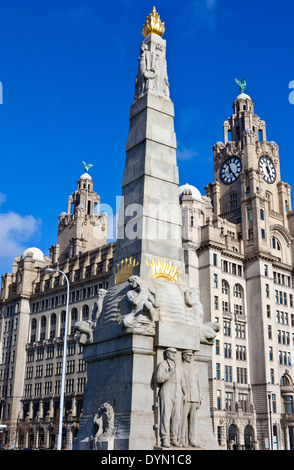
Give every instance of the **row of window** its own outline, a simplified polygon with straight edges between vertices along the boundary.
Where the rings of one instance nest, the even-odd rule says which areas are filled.
[[[53,313],[48,318],[44,315],[39,319],[33,318],[31,322],[31,330],[30,343],[47,339],[53,339],[56,337],[63,337],[65,333],[65,328],[66,312],[64,309],[60,314],[59,318],[57,318],[57,314]],[[71,309],[69,314],[70,328],[70,334],[74,334],[74,327],[75,323],[79,320],[79,316],[78,311],[76,307]],[[82,320],[87,321],[90,315],[90,310],[88,305],[84,305],[82,308]],[[57,320],[60,320],[59,325],[59,331],[57,331]],[[40,321],[40,331],[38,331],[38,321]]]
[[[63,357],[63,344],[61,343],[55,346],[53,345],[47,345],[45,349],[45,347],[39,347],[34,349],[30,348],[27,351],[27,362],[41,361],[45,359],[52,359],[55,357],[60,358],[58,357]],[[73,355],[77,353],[82,355],[83,348],[79,343],[77,346],[76,342],[70,341],[67,345],[67,356]]]
[[[61,380],[55,380],[57,381],[52,381],[29,383],[25,384],[24,393],[25,398],[31,397],[35,397],[44,395],[48,395],[53,393],[59,396],[61,389]],[[66,379],[65,384],[65,393],[84,392],[85,388],[86,381],[86,377],[80,377],[76,379]]]
[[[235,357],[237,360],[241,360],[245,361],[247,358],[247,353],[246,346],[240,345],[236,345],[235,348]],[[224,343],[224,357],[227,358],[232,358],[233,355],[231,343]],[[220,355],[220,342],[219,340],[215,340],[215,351],[216,355]]]
[[[236,322],[235,325],[235,338],[244,339],[246,339],[246,326],[245,324]],[[232,328],[231,321],[229,320],[225,320],[223,323],[223,330],[224,336],[228,336],[231,337],[232,335]]]
[[[228,392],[226,391],[224,396],[225,404],[225,410],[228,411],[235,411],[235,404],[234,395],[236,395],[232,392]],[[249,398],[248,394],[244,393],[239,393],[238,396],[238,407],[242,409],[243,412],[248,412],[249,410]],[[221,390],[217,390],[217,397],[216,406],[217,410],[223,410],[223,399]]]
[[[275,290],[275,303],[280,304],[286,306],[289,304],[290,307],[293,307],[293,294],[289,294],[286,293],[286,292]],[[288,299],[288,295],[289,295],[289,301]]]
[[[220,363],[216,363],[215,374],[215,378],[219,380],[224,379],[225,382],[233,382],[233,372],[233,367],[229,365],[224,365],[223,369],[223,373],[221,370],[221,365]],[[235,381],[240,384],[247,384],[248,382],[247,368],[237,367],[236,370],[236,380],[234,380]]]
[[[286,351],[279,350],[278,355],[278,361],[280,365],[291,365],[291,353]],[[270,346],[269,349],[269,359],[270,361],[274,361],[273,347]]]
[[[288,276],[278,272],[274,271],[273,272],[273,279],[275,283],[285,286],[290,287],[292,287],[292,280],[291,276]]]
[[[70,291],[69,296],[69,303],[74,302],[93,297],[97,296],[98,290],[103,288],[104,289],[108,289],[108,281],[103,283],[98,284],[86,288],[82,288],[74,291]],[[66,294],[59,294],[59,295],[42,300],[31,303],[31,313],[33,313],[49,309],[50,308],[55,308],[59,306],[65,305],[66,301]]]
[[[61,375],[62,371],[62,362],[57,362],[55,363],[39,364],[34,367],[29,365],[26,369],[26,374],[25,379],[29,379],[47,377],[51,377],[54,375]],[[78,359],[78,361],[72,360],[68,360],[66,363],[66,374],[71,374],[77,372],[85,372],[86,368],[86,362],[82,359]]]

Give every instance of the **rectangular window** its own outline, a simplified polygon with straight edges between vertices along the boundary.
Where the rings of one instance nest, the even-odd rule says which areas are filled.
[[[224,346],[224,357],[227,358],[231,358],[231,344],[229,343],[225,343]]]
[[[268,305],[266,306],[267,312],[267,318],[271,318],[271,310],[270,305]]]
[[[224,336],[231,336],[231,322],[229,321],[224,321]]]
[[[244,368],[237,367],[237,383],[246,384],[247,384],[247,370],[248,369]]]
[[[230,366],[226,365],[225,368],[225,382],[232,382],[232,366]]]
[[[216,363],[216,379],[220,379],[220,363]]]
[[[265,231],[262,227],[261,232],[261,238],[264,239],[265,239]]]

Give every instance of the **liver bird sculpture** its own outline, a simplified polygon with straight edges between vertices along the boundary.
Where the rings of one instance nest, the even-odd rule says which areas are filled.
[[[244,80],[236,79],[235,78],[235,82],[239,85],[240,89],[240,93],[244,93],[243,92],[246,87],[246,82],[247,78],[242,79]]]
[[[82,161],[84,168],[85,172],[87,172],[88,174],[89,169],[94,165],[90,164],[86,164],[86,162]]]

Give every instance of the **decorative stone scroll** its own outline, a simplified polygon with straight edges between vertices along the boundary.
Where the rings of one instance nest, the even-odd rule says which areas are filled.
[[[74,326],[75,331],[79,332],[80,336],[79,343],[84,346],[86,344],[91,344],[93,341],[93,331],[97,323],[99,317],[102,311],[104,298],[107,292],[105,289],[99,289],[97,295],[97,299],[92,311],[92,320],[80,321],[76,322]]]
[[[200,300],[200,290],[196,288],[189,288],[184,289],[184,295],[187,308],[189,312],[189,319],[195,323],[200,326],[200,339],[201,343],[206,344],[212,344],[216,336],[216,334],[220,329],[220,325],[213,322],[209,322],[203,323],[204,316],[204,312],[202,304]]]

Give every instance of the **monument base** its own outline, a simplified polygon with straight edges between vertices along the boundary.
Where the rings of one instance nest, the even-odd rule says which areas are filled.
[[[149,450],[164,449],[160,444],[160,420],[158,391],[155,372],[167,346],[177,345],[177,361],[181,362],[181,352],[176,332],[180,326],[177,322],[163,325],[156,321],[156,332],[155,336],[127,334],[117,325],[109,325],[95,330],[95,342],[84,348],[84,359],[87,363],[88,379],[84,396],[84,405],[78,434],[74,442],[74,450]],[[182,349],[191,348],[197,346],[198,350],[194,354],[194,360],[199,370],[202,403],[200,408],[197,412],[197,438],[196,447],[172,447],[173,450],[187,449],[191,450],[208,449],[217,449],[217,444],[212,432],[212,423],[210,415],[208,383],[208,364],[211,360],[211,346],[199,344],[199,328],[190,329],[186,342],[181,341]],[[167,331],[170,335],[168,341]]]

